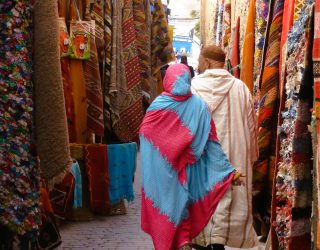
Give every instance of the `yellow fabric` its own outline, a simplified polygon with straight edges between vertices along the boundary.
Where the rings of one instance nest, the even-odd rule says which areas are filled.
[[[83,64],[83,60],[71,59],[70,62],[70,75],[72,84],[74,104],[76,123],[76,143],[87,143],[87,107],[86,88],[84,75]],[[70,12],[71,20],[76,20],[77,18],[76,10],[75,6],[72,1]],[[77,0],[77,6],[79,10],[80,15],[82,16],[83,10],[81,2]]]
[[[255,39],[254,35],[255,31],[255,11],[256,13],[255,4],[255,0],[251,0],[249,10],[246,28],[244,44],[243,49],[243,58],[241,64],[241,70],[240,79],[246,84],[249,89],[252,94],[253,92],[253,87],[254,81],[253,77],[254,73],[254,67]]]

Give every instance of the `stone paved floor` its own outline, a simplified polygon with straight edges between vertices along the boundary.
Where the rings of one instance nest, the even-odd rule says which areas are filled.
[[[128,249],[133,250],[148,250],[153,249],[152,241],[149,236],[142,232],[140,228],[140,203],[141,199],[140,188],[140,173],[138,168],[136,175],[134,187],[135,189],[136,198],[135,202],[127,205],[127,215],[123,216],[109,217],[97,217],[94,221],[79,223],[67,223],[62,225],[60,229],[63,242],[59,249],[62,250],[80,250],[84,249],[101,250],[124,250]],[[263,246],[251,250],[263,250]],[[229,248],[225,250],[234,250]]]

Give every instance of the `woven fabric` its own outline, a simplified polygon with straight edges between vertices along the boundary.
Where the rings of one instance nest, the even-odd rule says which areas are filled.
[[[39,191],[40,171],[36,164],[35,147],[32,137],[33,131],[33,113],[34,107],[33,98],[33,84],[32,80],[33,66],[32,60],[33,42],[33,8],[32,1],[24,0],[15,0],[0,4],[0,106],[0,141],[0,181],[1,185],[0,192],[0,224],[7,226],[15,233],[22,235],[26,233],[34,234],[35,238],[40,222]],[[10,27],[7,23],[11,23]]]
[[[224,10],[223,15],[223,47],[225,51],[226,55],[226,58],[229,58],[228,53],[229,48],[230,44],[231,30],[231,1],[229,0],[225,0]]]
[[[112,0],[105,0],[104,13],[104,39],[106,44],[105,48],[104,69],[101,75],[103,76],[103,80],[102,84],[105,98],[105,102],[106,101],[108,90],[109,92],[109,88],[111,73],[111,67],[112,47]],[[105,113],[106,115],[106,111],[105,109]]]
[[[81,208],[83,203],[82,202],[82,179],[80,167],[77,161],[75,160],[74,160],[70,171],[73,176],[75,181],[75,185],[73,199],[73,208]]]
[[[76,124],[75,115],[74,104],[72,91],[72,87],[70,75],[69,58],[63,55],[63,53],[68,54],[69,47],[69,43],[65,44],[67,38],[70,42],[69,35],[67,31],[66,22],[64,17],[59,17],[60,33],[60,56],[62,77],[63,83],[64,99],[67,118],[68,127],[69,141],[72,142],[76,141],[76,131],[75,122]]]
[[[107,145],[102,145],[95,144],[97,145],[85,145],[85,157],[86,169],[89,181],[90,203],[90,208],[92,212],[103,215],[107,214],[110,208],[109,197],[109,177],[108,164]]]
[[[246,84],[252,94],[253,92],[253,81],[254,63],[255,41],[255,15],[256,9],[255,0],[251,0],[250,3],[249,11],[246,26],[246,31],[243,48],[243,55],[241,63],[241,70],[240,79]]]
[[[101,82],[99,66],[98,55],[96,44],[96,41],[94,35],[93,30],[91,30],[90,49],[90,59],[84,62],[84,74],[86,87],[87,109],[87,120],[88,130],[101,137],[104,136],[104,126],[103,103],[103,99]]]
[[[150,91],[151,89],[150,85],[152,80],[151,69],[151,17],[150,4],[150,0],[133,0],[133,14],[134,22],[136,33],[137,38],[136,45],[140,61],[141,86],[143,91],[150,95]]]
[[[169,67],[164,82],[164,93],[157,98],[150,106],[142,124],[140,132],[142,177],[142,229],[152,236],[155,249],[163,250],[172,249],[178,249],[187,243],[192,244],[191,240],[200,233],[213,213],[219,201],[228,189],[233,176],[233,169],[222,150],[218,142],[214,124],[207,106],[202,100],[191,94],[190,86],[191,76],[187,66],[180,64],[176,64]],[[154,133],[155,128],[159,133]]]
[[[35,22],[34,27],[34,45],[36,49],[34,52],[34,75],[35,107],[36,143],[37,149],[40,159],[40,165],[44,179],[51,185],[62,180],[66,172],[70,170],[71,162],[69,147],[69,140],[66,113],[64,101],[63,83],[62,78],[60,60],[59,40],[58,7],[56,2],[48,1],[35,1],[34,18]]]
[[[284,93],[285,73],[285,68],[287,56],[287,39],[289,31],[291,28],[293,24],[294,6],[295,1],[293,0],[285,0],[284,5],[283,21],[281,37],[280,52],[280,61],[279,63],[281,68],[280,69],[280,99],[282,99]]]
[[[168,29],[168,23],[162,2],[159,0],[154,0],[154,10],[152,14],[151,37],[151,51],[152,73],[155,77],[160,70],[160,69],[167,64],[175,59],[172,44],[170,40]]]
[[[263,218],[264,221],[268,221],[267,217],[270,217],[269,211],[265,208],[270,207],[272,192],[268,187],[269,175],[274,169],[274,160],[276,152],[275,145],[276,140],[277,112],[277,103],[279,87],[279,69],[280,47],[280,36],[282,28],[282,24],[284,1],[282,0],[276,0],[273,7],[271,19],[271,23],[267,40],[266,56],[262,73],[262,77],[260,93],[260,100],[258,112],[258,128],[259,158],[253,166],[253,209],[255,212],[254,216],[257,218]]]
[[[216,45],[220,47],[222,47],[223,40],[222,36],[223,32],[223,17],[224,9],[225,3],[224,5],[224,0],[223,0],[219,3],[218,18],[217,24],[216,37]]]
[[[73,93],[73,97],[75,110],[76,124],[75,123],[76,129],[76,143],[87,143],[87,127],[88,129],[87,122],[87,106],[88,108],[86,93],[86,85],[85,81],[83,64],[82,60],[74,59],[70,59],[69,65],[70,67],[70,75]],[[79,8],[80,16],[82,19],[83,7],[79,0],[77,6],[75,5],[73,0],[70,4],[70,11],[69,20],[77,20],[77,12],[76,7]]]
[[[257,9],[256,7],[255,40],[255,56],[254,63],[255,61],[254,68],[254,87],[253,94],[255,102],[255,108],[258,109],[260,98],[260,90],[259,92],[260,84],[260,78],[262,67],[261,69],[263,58],[263,53],[266,39],[267,29],[267,22],[268,20],[270,0],[257,0],[256,3]]]
[[[120,112],[119,119],[112,121],[114,131],[118,138],[123,142],[129,142],[135,140],[138,136],[139,127],[143,119],[144,113],[142,101],[141,84],[140,67],[138,53],[136,47],[136,33],[134,25],[133,12],[133,0],[125,0],[122,10],[122,45],[121,43],[122,49],[121,57],[122,55],[125,77],[125,87],[122,82],[124,88],[119,90],[117,94],[116,93],[120,107]]]
[[[300,13],[301,15],[301,11],[305,6],[306,0],[295,0],[294,5],[294,21],[297,21],[299,17]]]
[[[315,0],[314,28],[313,49],[313,63],[314,85],[314,103],[316,122],[316,138],[317,136],[316,142],[320,142],[320,121],[319,123],[320,117],[320,0]],[[315,174],[314,185],[316,190],[315,194],[316,198],[320,192],[319,188],[320,180],[320,148],[317,144],[315,155],[316,155],[315,161],[314,168]],[[315,216],[316,220],[316,239],[315,243],[318,249],[320,246],[320,213],[319,215],[320,207],[320,199],[317,198],[316,211],[314,211]]]
[[[311,212],[312,190],[311,181],[312,155],[311,136],[307,129],[311,119],[310,107],[310,98],[312,98],[312,74],[310,61],[311,57],[310,49],[311,43],[310,31],[313,9],[311,6],[302,10],[302,13],[299,18],[294,24],[288,36],[288,58],[286,68],[287,75],[286,86],[286,102],[285,109],[282,113],[283,120],[281,125],[280,136],[280,160],[277,169],[274,187],[275,191],[272,207],[272,219],[274,227],[273,236],[273,247],[279,247],[283,249],[311,249],[310,220]]]
[[[237,24],[235,28],[233,40],[232,44],[231,57],[230,56],[231,71],[232,75],[239,79],[240,75],[240,60],[239,45],[239,41],[240,23],[240,16],[237,20]]]
[[[130,202],[134,201],[133,181],[135,173],[136,167],[138,148],[136,143],[127,143],[125,144],[116,144],[108,145],[109,176],[110,181],[109,184],[109,197],[111,205],[115,205],[125,199]]]
[[[86,15],[87,14],[86,20],[90,20],[90,19],[95,21],[95,27],[94,32],[95,44],[97,52],[97,56],[100,63],[104,63],[103,62],[105,58],[105,49],[106,45],[105,38],[105,21],[104,17],[105,5],[105,0],[87,0],[88,4],[89,2]]]

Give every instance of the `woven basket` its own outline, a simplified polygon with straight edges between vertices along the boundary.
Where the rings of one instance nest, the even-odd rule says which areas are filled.
[[[82,144],[71,143],[69,146],[70,146],[70,149],[71,157],[79,161],[84,160],[84,146],[86,145]]]

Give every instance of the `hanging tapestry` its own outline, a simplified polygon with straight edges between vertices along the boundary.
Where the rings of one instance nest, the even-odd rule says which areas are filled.
[[[33,98],[33,84],[32,80],[33,66],[32,62],[33,58],[33,6],[32,1],[26,0],[13,0],[0,3],[0,114],[0,214],[0,224],[9,227],[10,230],[17,234],[23,235],[27,233],[35,239],[40,223],[40,211],[39,202],[40,196],[39,191],[40,171],[36,163],[35,151],[35,147],[33,139],[33,115],[34,109]]]
[[[260,233],[265,237],[267,237],[270,218],[270,212],[269,208],[271,204],[272,191],[269,179],[271,179],[272,173],[274,169],[276,148],[275,150],[277,118],[277,109],[279,82],[279,68],[280,46],[280,37],[282,26],[284,0],[276,0],[274,3],[272,13],[270,17],[271,22],[266,43],[267,43],[264,66],[262,73],[262,77],[260,93],[260,100],[258,112],[258,130],[259,158],[253,166],[253,211],[255,220],[261,223],[266,229],[266,231]]]
[[[229,48],[230,44],[231,28],[231,4],[230,0],[225,0],[224,10],[223,15],[223,47],[226,54],[226,58],[229,58]]]
[[[103,106],[103,102],[101,82],[99,67],[98,54],[95,39],[93,27],[91,25],[91,29],[90,50],[90,59],[85,61],[84,62],[84,72],[86,88],[86,94],[88,107],[87,108],[87,121],[88,129],[98,136],[103,137],[104,135],[104,125]]]
[[[137,139],[139,127],[143,119],[144,113],[142,102],[141,84],[140,73],[139,59],[136,47],[136,34],[134,25],[132,0],[124,0],[122,11],[122,44],[117,46],[122,46],[121,56],[123,65],[120,65],[125,75],[124,82],[121,83],[121,87],[116,94],[116,96],[120,110],[119,119],[112,119],[113,127],[114,132],[121,142],[127,142]]]
[[[232,45],[231,56],[230,60],[231,68],[231,72],[234,77],[239,78],[240,76],[240,63],[239,44],[239,38],[240,20],[240,16],[237,20],[237,24],[235,28]]]
[[[241,70],[240,79],[246,84],[252,94],[253,92],[253,79],[254,61],[255,43],[254,45],[255,33],[255,13],[256,9],[255,0],[251,0],[249,10],[246,27],[246,31],[243,48],[243,55],[241,63]]]
[[[153,77],[159,72],[161,68],[170,62],[174,61],[175,57],[173,51],[172,43],[171,43],[168,30],[168,23],[162,2],[159,0],[154,0],[154,10],[152,14],[151,36],[151,40],[152,70]]]
[[[261,68],[263,59],[263,54],[266,38],[267,23],[268,21],[270,0],[257,0],[256,3],[257,8],[256,9],[255,33],[255,56],[254,63],[255,61],[254,68],[254,88],[253,93],[255,104],[255,109],[257,110],[259,105],[260,97],[260,93],[259,89]]]
[[[93,145],[85,145],[85,157],[86,169],[89,181],[90,203],[90,207],[92,211],[97,214],[104,215],[108,214],[110,208],[109,199],[109,180],[108,163],[107,146],[100,144]]]
[[[280,159],[277,170],[274,187],[275,193],[272,206],[273,236],[273,247],[283,249],[311,249],[311,227],[310,223],[312,196],[312,178],[311,174],[312,164],[312,153],[311,136],[308,129],[311,119],[310,109],[312,104],[312,90],[313,82],[312,78],[311,47],[311,32],[310,32],[313,8],[310,6],[302,10],[300,17],[294,24],[288,36],[288,57],[286,69],[287,74],[286,85],[286,100],[285,109],[282,114],[283,121],[281,125],[280,136]]]
[[[140,65],[141,83],[142,89],[149,98],[150,103],[150,85],[152,80],[151,69],[151,17],[150,4],[150,0],[133,0],[133,14],[136,33],[137,38],[136,45],[140,61]]]

